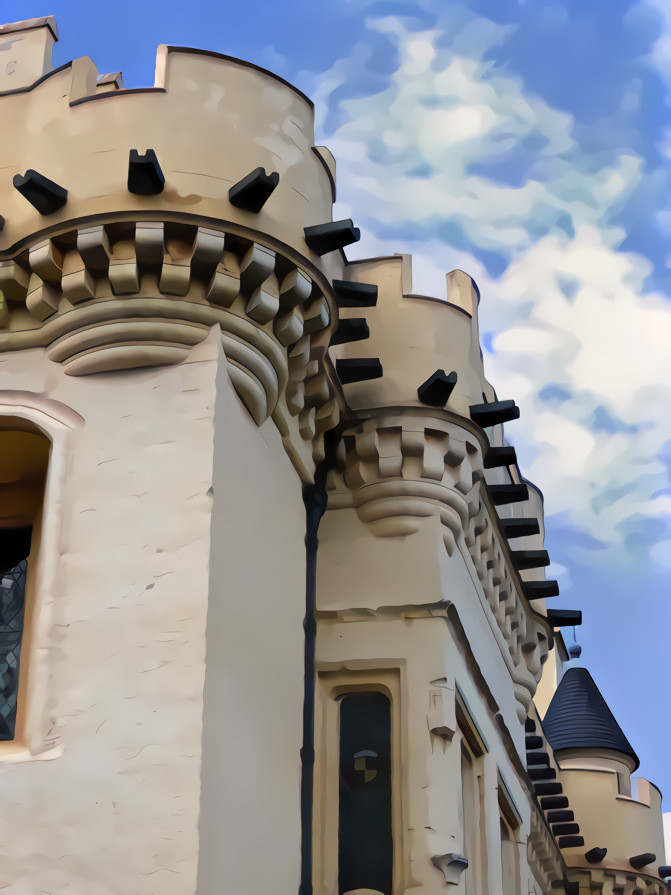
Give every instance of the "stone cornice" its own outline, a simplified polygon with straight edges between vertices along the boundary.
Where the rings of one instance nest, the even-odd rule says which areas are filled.
[[[493,628],[498,631],[505,645],[502,650],[512,677],[521,720],[526,716],[548,654],[550,629],[530,607],[522,595],[520,579],[511,562],[507,545],[497,526],[497,516],[487,497],[484,482],[482,436],[456,416],[406,409],[390,408],[381,410],[375,417],[344,427],[338,465],[329,477],[329,509],[351,506],[377,537],[401,537],[419,530],[423,518],[436,515],[441,519],[445,548],[450,556],[458,548],[470,561],[483,595],[483,603]]]
[[[0,261],[0,287],[4,296],[0,334],[0,352],[45,347],[50,360],[63,366],[67,374],[77,376],[148,366],[175,364],[187,359],[190,349],[204,339],[212,325],[219,326],[233,384],[258,426],[271,417],[281,433],[287,452],[304,480],[309,481],[323,452],[323,434],[337,423],[339,409],[329,375],[326,350],[333,325],[331,300],[314,277],[290,258],[252,239],[197,224],[149,220],[95,223],[39,240],[11,260]]]

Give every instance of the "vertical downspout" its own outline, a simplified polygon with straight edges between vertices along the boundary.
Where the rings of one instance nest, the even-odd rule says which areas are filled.
[[[305,634],[304,647],[304,679],[303,738],[300,752],[301,762],[301,783],[300,792],[301,814],[301,880],[298,895],[312,895],[312,849],[313,779],[315,755],[314,744],[315,670],[316,622],[316,574],[319,524],[326,509],[327,499],[326,482],[327,474],[334,464],[338,437],[332,431],[325,435],[325,458],[315,469],[315,482],[303,488],[303,499],[306,510],[306,605],[303,625]]]

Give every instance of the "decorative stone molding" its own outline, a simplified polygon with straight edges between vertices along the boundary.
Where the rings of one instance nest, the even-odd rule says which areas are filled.
[[[486,503],[486,490],[481,486],[478,512],[470,518],[465,540],[487,602],[508,644],[511,656],[518,667],[515,682],[515,697],[528,708],[549,652],[549,645],[546,633],[538,622],[529,615],[526,602],[520,595],[516,573],[508,557],[506,543],[493,520],[496,516],[495,510]]]
[[[323,451],[323,433],[337,424],[338,408],[324,362],[331,326],[331,304],[312,277],[290,259],[250,239],[201,226],[159,221],[136,221],[85,226],[36,243],[15,258],[0,262],[0,288],[4,296],[0,352],[47,346],[49,360],[62,365],[68,375],[78,376],[133,368],[181,363],[192,347],[203,340],[213,325],[219,325],[232,383],[258,426],[271,417],[281,432],[288,451],[301,476],[308,480]]]
[[[551,891],[552,884],[565,878],[565,866],[559,849],[542,813],[536,804],[532,803],[530,826],[530,831],[527,841],[527,859],[532,872],[543,892]]]
[[[464,430],[437,417],[433,419],[410,413],[370,419],[343,433],[343,457],[342,484],[346,490],[345,494],[335,486],[329,496],[330,507],[353,505],[361,521],[368,523],[377,537],[397,537],[414,533],[419,529],[422,519],[432,515],[439,515],[444,526],[443,538],[450,556],[476,510],[473,491],[474,477],[482,464],[475,459],[480,451],[477,439]]]
[[[484,484],[483,454],[485,447],[474,432],[436,412],[435,416],[409,409],[404,412],[389,412],[344,429],[338,466],[329,477],[329,509],[351,506],[377,537],[400,537],[417,532],[424,518],[437,514],[442,522],[444,544],[449,555],[461,548],[472,562],[494,625],[498,628],[508,647],[510,668],[521,721],[525,718],[541,675],[542,666],[548,654],[548,634],[537,616],[532,615],[522,595],[518,576],[509,558],[505,540],[497,529],[495,511],[488,501]]]
[[[665,884],[658,878],[647,875],[625,873],[594,868],[588,871],[569,867],[568,872],[572,881],[592,892],[597,887],[599,892],[609,895],[621,892],[625,895],[666,895],[668,890]]]

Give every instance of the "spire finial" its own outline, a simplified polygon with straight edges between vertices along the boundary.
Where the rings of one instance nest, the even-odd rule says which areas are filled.
[[[568,648],[568,652],[571,660],[581,658],[582,648],[577,641],[575,627],[573,627],[573,635],[574,643],[570,644]]]

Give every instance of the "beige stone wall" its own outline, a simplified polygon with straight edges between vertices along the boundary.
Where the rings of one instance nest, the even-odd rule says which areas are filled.
[[[543,718],[547,710],[555,692],[561,675],[561,666],[557,650],[556,648],[550,655],[543,668],[543,672],[533,701],[540,717]]]
[[[366,356],[379,356],[384,370],[383,378],[351,384],[345,389],[349,406],[356,410],[389,406],[420,406],[416,390],[437,368],[456,371],[459,378],[449,401],[449,410],[470,418],[469,405],[482,402],[482,393],[489,387],[485,380],[479,344],[477,312],[478,298],[471,278],[458,269],[447,275],[446,293],[437,299],[414,295],[412,291],[412,260],[410,255],[396,255],[391,257],[356,261],[346,267],[346,277],[353,282],[373,283],[378,286],[377,307],[364,311],[370,330],[370,338],[364,343]],[[355,342],[331,348],[332,357],[362,357],[362,344]],[[361,315],[361,309],[343,311],[343,317]]]
[[[33,420],[53,438],[40,559],[30,573],[36,620],[32,641],[21,659],[31,665],[30,691],[18,694],[29,714],[26,743],[0,743],[1,854],[0,886],[11,895],[86,891],[98,895],[163,892],[183,895],[196,891],[201,729],[210,536],[213,418],[219,334],[215,330],[180,366],[76,378],[66,376],[40,349],[0,356],[0,412]]]
[[[98,893],[210,893],[220,891],[222,878],[241,890],[293,892],[298,887],[300,860],[299,778],[302,729],[305,580],[305,520],[300,480],[271,421],[258,428],[232,387],[217,327],[181,366],[74,378],[64,375],[39,349],[0,358],[4,391],[0,392],[0,413],[35,421],[54,439],[39,564],[31,568],[31,598],[35,599],[36,632],[21,659],[31,670],[31,685],[22,707],[28,715],[27,742],[0,743],[0,797],[5,807],[0,879],[8,893],[59,892],[74,883]]]
[[[445,892],[446,878],[432,859],[451,853],[463,854],[466,847],[461,812],[461,736],[456,713],[457,700],[462,701],[486,748],[477,765],[481,797],[477,811],[480,843],[479,854],[471,859],[470,878],[477,876],[477,895],[500,895],[502,883],[498,787],[503,784],[519,816],[519,871],[527,892],[542,891],[527,862],[525,843],[531,831],[530,803],[519,756],[525,747],[510,672],[476,580],[469,558],[459,549],[450,557],[444,547],[441,525],[437,517],[423,520],[414,534],[403,537],[375,537],[351,509],[328,510],[320,528],[320,552],[318,558],[318,624],[315,802],[315,890],[322,895],[337,893],[338,756],[337,695],[345,690],[371,686],[389,693],[392,703],[392,751],[394,800],[395,881],[398,891]],[[450,886],[450,891],[466,894],[466,872]]]
[[[303,667],[305,595],[305,518],[301,483],[284,450],[279,432],[270,420],[257,428],[230,384],[222,354],[216,383],[214,485],[214,507],[211,532],[210,603],[207,624],[207,666],[204,697],[202,790],[198,895],[226,892],[255,893],[297,893],[300,868],[300,825],[299,790],[304,680]]]
[[[661,817],[661,795],[659,790],[642,777],[637,779],[637,799],[619,793],[617,772],[608,768],[606,763],[599,769],[596,755],[590,769],[562,768],[561,781],[581,828],[585,841],[585,849],[569,849],[566,853],[567,865],[574,867],[589,867],[584,857],[585,850],[596,846],[607,847],[608,853],[598,869],[611,869],[636,874],[628,862],[631,857],[645,853],[654,853],[657,859],[644,869],[646,875],[656,876],[657,867],[665,863],[665,855]]]

